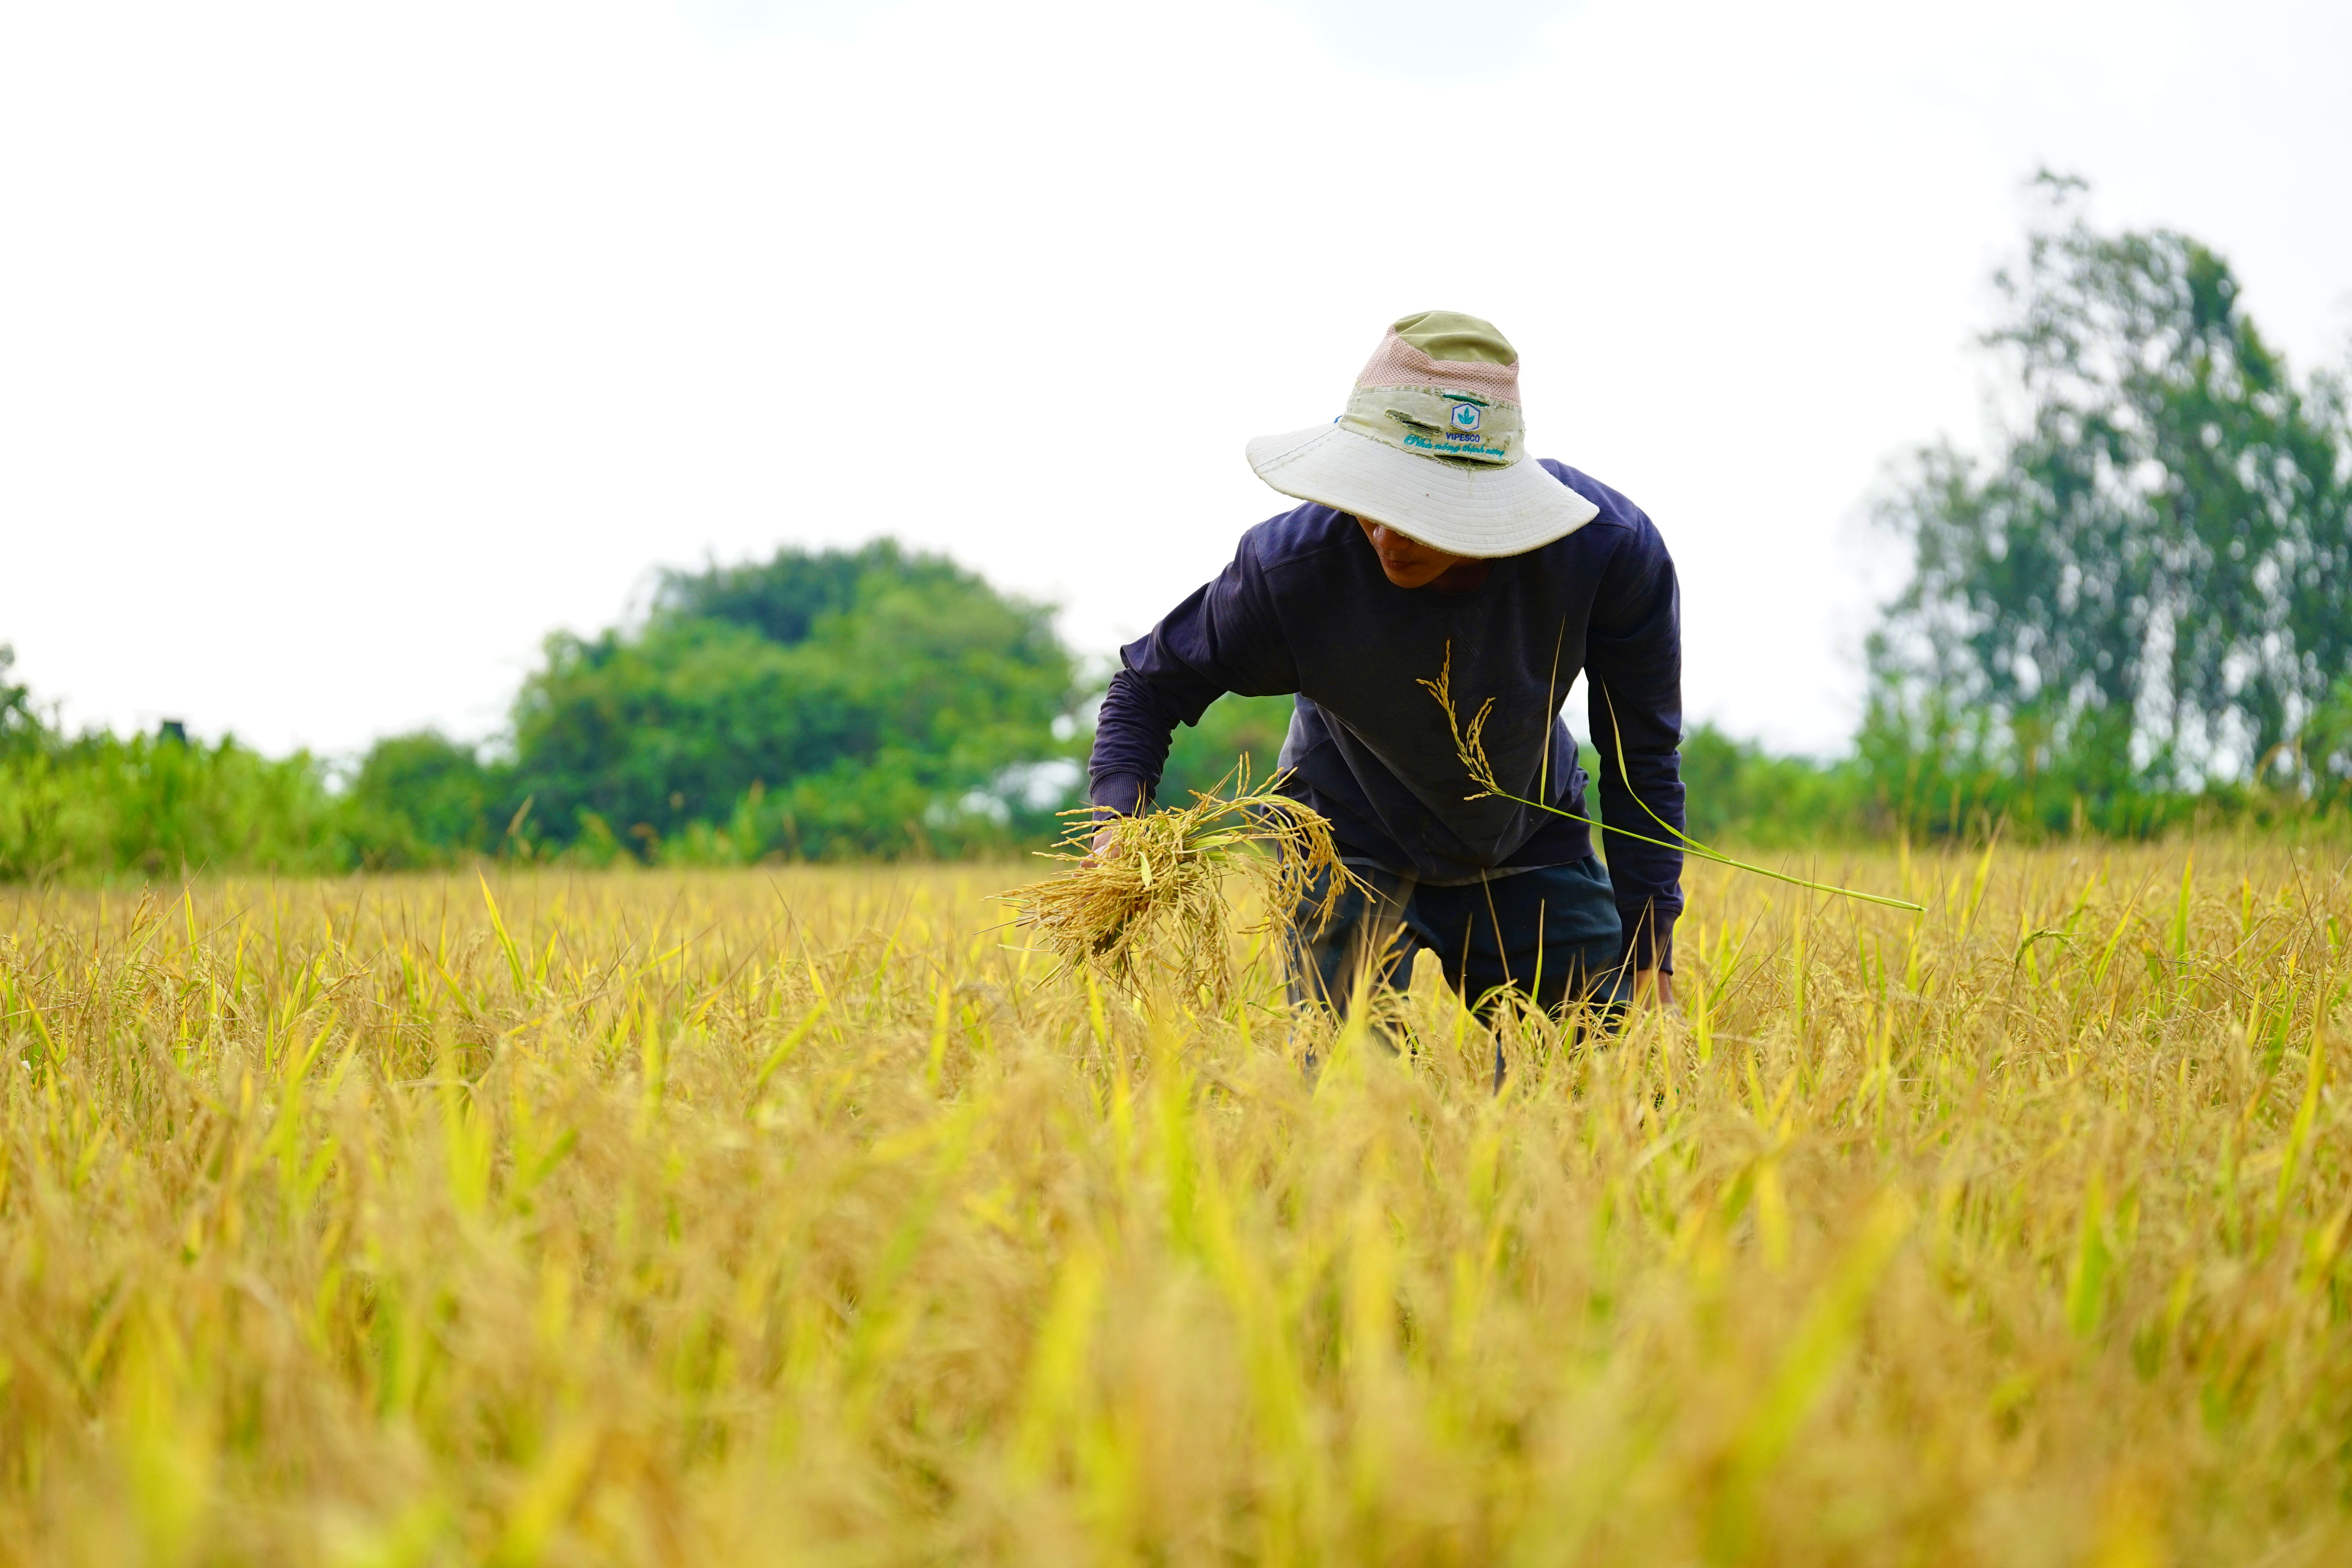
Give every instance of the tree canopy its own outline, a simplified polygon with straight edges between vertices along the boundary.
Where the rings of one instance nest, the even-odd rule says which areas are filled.
[[[2081,216],[2081,183],[2042,175],[2057,222],[2030,237],[2022,266],[1996,276],[2006,314],[1987,340],[2012,374],[2007,420],[1989,462],[1941,445],[1917,452],[1879,513],[1915,550],[1914,575],[1869,646],[1876,694],[1864,745],[1884,771],[1904,755],[1940,757],[1939,768],[1990,768],[2097,804],[2273,771],[2309,782],[2326,760],[2297,749],[2329,706],[2352,655],[2352,451],[2342,382],[2322,374],[2299,384],[2243,310],[2237,277],[2210,247],[2174,230],[2101,233]]]
[[[785,549],[765,563],[667,573],[644,626],[548,638],[544,665],[527,679],[514,706],[508,798],[530,803],[528,833],[560,842],[602,836],[644,849],[701,824],[793,855],[937,847],[1003,830],[1015,815],[1040,811],[1034,767],[1071,750],[1055,728],[1077,702],[1076,668],[1044,607],[1005,595],[954,563],[881,541],[853,551]],[[447,810],[464,816],[464,799],[450,796]]]
[[[37,742],[46,731],[31,703],[29,688],[10,679],[16,658],[13,646],[0,642],[0,753],[24,749]]]

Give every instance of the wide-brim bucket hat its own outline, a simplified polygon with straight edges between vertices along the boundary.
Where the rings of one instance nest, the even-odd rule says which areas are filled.
[[[1565,536],[1591,520],[1599,510],[1527,455],[1516,350],[1490,322],[1457,312],[1430,311],[1404,317],[1391,325],[1356,383],[1345,412],[1329,425],[1251,439],[1245,452],[1255,472],[1277,491],[1384,524],[1440,551],[1486,559],[1523,553]]]

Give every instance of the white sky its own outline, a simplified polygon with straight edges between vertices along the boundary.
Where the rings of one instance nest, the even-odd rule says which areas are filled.
[[[1782,747],[1835,750],[1852,730],[1872,595],[1856,511],[1891,452],[1979,425],[1988,270],[2018,243],[2021,179],[2042,161],[2092,178],[2101,221],[2179,226],[2222,248],[2248,283],[2248,308],[2302,369],[2340,358],[2352,319],[2352,9],[2339,0],[1961,5],[1188,0],[1182,5],[657,3],[77,4],[0,7],[0,637],[69,721],[145,726],[168,714],[274,749],[359,750],[373,735],[426,723],[488,735],[550,628],[596,629],[641,599],[650,567],[896,532],[1060,605],[1073,641],[1105,655],[1219,567],[1243,528],[1285,507],[1244,465],[1245,437],[1328,420],[1387,320],[1438,306],[1491,316],[1521,347],[1533,444],[1623,489],[1656,518],[1683,570],[1690,711]]]

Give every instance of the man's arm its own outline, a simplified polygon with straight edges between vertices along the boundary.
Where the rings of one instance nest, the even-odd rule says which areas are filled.
[[[1195,722],[1217,692],[1193,706],[1195,682],[1181,677],[1156,681],[1127,664],[1129,650],[1122,650],[1123,667],[1114,674],[1099,710],[1088,772],[1088,799],[1097,809],[1097,815],[1139,815],[1151,805],[1171,746],[1172,732],[1179,724]]]
[[[1160,779],[1176,725],[1196,723],[1210,704],[1229,690],[1252,695],[1296,691],[1297,678],[1247,535],[1232,563],[1164,617],[1150,634],[1120,649],[1122,668],[1114,675],[1101,708],[1089,764],[1089,799],[1100,815],[1131,815],[1149,809]]]
[[[1644,519],[1612,560],[1598,594],[1587,648],[1590,733],[1600,758],[1599,781],[1603,820],[1611,826],[1671,842],[1685,824],[1678,748],[1682,729],[1678,586],[1673,563],[1654,527]],[[1616,834],[1605,835],[1609,868],[1633,969],[1672,972],[1672,931],[1681,908],[1682,852]]]

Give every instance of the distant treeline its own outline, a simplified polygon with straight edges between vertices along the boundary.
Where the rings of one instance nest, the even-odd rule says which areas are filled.
[[[600,866],[625,860],[669,865],[735,865],[767,860],[1012,854],[1045,844],[1055,833],[1055,809],[1074,801],[1083,733],[1059,738],[1050,715],[1028,737],[1042,753],[1008,765],[968,758],[961,773],[877,748],[863,763],[839,756],[774,788],[721,772],[689,798],[685,772],[664,772],[667,757],[695,754],[702,739],[675,727],[710,719],[713,703],[655,710],[645,682],[627,674],[566,686],[579,705],[567,734],[604,733],[624,743],[571,753],[567,766],[498,758],[430,732],[384,739],[344,778],[308,754],[272,759],[237,742],[95,733],[68,738],[31,721],[22,689],[0,685],[0,699],[16,699],[0,728],[0,881],[236,869],[314,874],[458,865],[476,858]],[[2085,799],[2060,777],[1963,773],[1931,757],[1818,760],[1776,755],[1702,723],[1683,742],[1690,830],[1698,838],[1779,847],[1894,837],[1979,838],[1997,829],[2025,838],[2081,830],[2147,837],[2198,820],[2326,826],[2347,818],[2343,788],[2324,795],[2244,780],[2185,791]],[[1273,771],[1291,708],[1289,698],[1225,698],[1176,740],[1160,798],[1213,788],[1244,757],[1259,779]],[[531,687],[543,691],[578,667],[553,658]],[[637,703],[603,701],[635,689]],[[1587,748],[1588,773],[1604,764]],[[592,716],[615,721],[592,732]]]
[[[315,871],[436,866],[481,856],[604,864],[619,858],[697,863],[1005,851],[1048,837],[1080,774],[1080,669],[1042,607],[998,593],[972,572],[885,541],[853,551],[783,551],[767,563],[667,574],[645,626],[586,638],[558,633],[516,700],[505,744],[488,751],[427,731],[379,741],[345,779],[309,755],[270,760],[229,739],[209,746],[172,737],[68,736],[43,720],[0,653],[0,877],[14,879],[204,867]]]
[[[1683,760],[1692,834],[1769,845],[1864,837],[2158,834],[2202,817],[2326,823],[2346,812],[2352,781],[2352,425],[2344,374],[2295,378],[2240,308],[2235,276],[2210,247],[2172,231],[2100,233],[2080,216],[2081,184],[2044,174],[2054,219],[1996,279],[2009,310],[1989,338],[2011,420],[1983,459],[1930,446],[1900,462],[1875,504],[1880,521],[1911,551],[1912,576],[1869,642],[1869,709],[1850,755],[1828,762],[1771,755],[1703,725],[1685,736]],[[0,879],[236,868],[307,871],[436,866],[471,858],[686,863],[999,853],[1046,842],[1077,792],[1093,684],[1040,606],[1002,594],[961,566],[883,541],[855,551],[782,551],[768,563],[667,574],[643,626],[550,638],[497,743],[486,749],[425,731],[380,741],[345,778],[307,755],[270,760],[236,743],[65,732],[41,718],[0,647]],[[1291,700],[1226,698],[1177,738],[1160,798],[1210,787],[1244,754],[1260,778],[1274,768]]]

